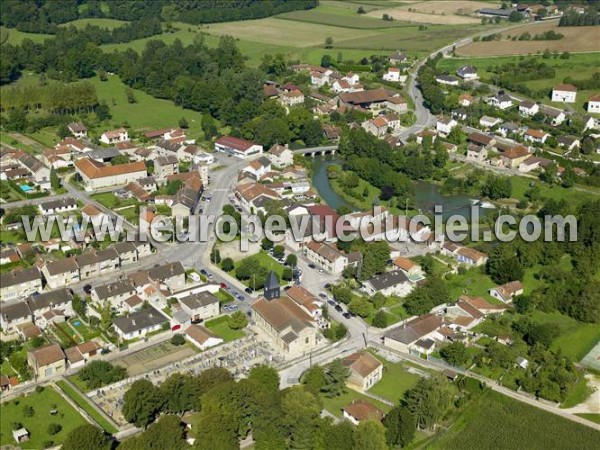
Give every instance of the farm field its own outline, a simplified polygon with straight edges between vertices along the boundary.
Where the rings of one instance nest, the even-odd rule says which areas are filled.
[[[0,445],[14,445],[14,440],[12,436],[13,423],[18,422],[30,432],[30,439],[26,444],[25,449],[41,449],[46,447],[48,442],[52,441],[54,446],[62,443],[71,430],[88,422],[51,387],[46,387],[42,392],[36,392],[24,397],[20,397],[14,400],[2,404],[2,414],[0,414]],[[48,426],[51,423],[59,424],[63,429],[53,436],[48,433]],[[33,407],[34,413],[32,417],[24,417],[24,407]],[[53,417],[49,412],[55,408],[58,412]]]
[[[426,444],[426,449],[459,449],[463,450],[488,449],[510,449],[514,448],[541,449],[551,448],[556,449],[594,448],[600,437],[600,433],[590,428],[567,420],[492,391],[487,391],[464,411],[449,428],[432,439]]]
[[[533,54],[547,50],[562,52],[566,51],[573,52],[591,52],[600,51],[600,29],[596,27],[558,27],[556,21],[552,21],[544,23],[533,23],[512,29],[502,34],[501,41],[473,42],[457,50],[457,54],[461,56],[495,56],[522,54]],[[508,36],[519,36],[523,33],[528,32],[532,35],[545,32],[551,30],[564,35],[561,40],[521,41],[513,41]]]
[[[450,14],[446,15],[439,12],[434,13],[416,12],[408,11],[408,8],[393,8],[391,9],[387,9],[379,10],[368,13],[368,16],[373,17],[382,17],[383,14],[387,14],[397,20],[399,20],[419,23],[440,24],[460,25],[463,24],[476,24],[480,23],[480,19],[476,17],[472,17],[460,15]]]

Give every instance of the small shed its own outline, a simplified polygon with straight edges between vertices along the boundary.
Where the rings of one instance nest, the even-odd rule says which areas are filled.
[[[25,442],[29,440],[30,433],[29,433],[27,429],[23,428],[22,428],[12,431],[13,437],[17,443]]]
[[[455,372],[449,369],[445,369],[442,373],[447,379],[453,382],[458,378],[458,374]]]
[[[516,364],[520,367],[525,370],[528,368],[529,362],[528,360],[522,357],[517,357],[516,360]]]

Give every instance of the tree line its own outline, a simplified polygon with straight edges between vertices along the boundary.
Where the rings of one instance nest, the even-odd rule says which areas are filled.
[[[558,27],[577,26],[596,26],[600,24],[600,14],[598,8],[598,4],[592,4],[588,5],[588,6],[583,14],[580,13],[572,9],[567,9],[559,21]]]

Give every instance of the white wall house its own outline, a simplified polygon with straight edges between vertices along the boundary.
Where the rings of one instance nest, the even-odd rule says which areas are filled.
[[[117,129],[111,130],[104,132],[101,136],[99,140],[103,143],[108,145],[113,144],[120,142],[128,141],[129,139],[128,131],[124,128],[119,128]]]
[[[593,113],[600,114],[600,94],[596,94],[589,99],[587,107],[587,112],[589,113]]]
[[[553,87],[552,94],[552,101],[554,102],[571,103],[575,103],[576,99],[577,92],[577,88],[570,84],[562,84]]]

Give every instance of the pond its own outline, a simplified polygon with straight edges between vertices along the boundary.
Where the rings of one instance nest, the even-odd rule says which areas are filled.
[[[471,206],[476,204],[479,209],[480,216],[484,216],[488,212],[493,210],[493,205],[470,197],[466,195],[458,194],[445,196],[440,193],[440,186],[435,184],[423,181],[414,182],[415,202],[416,208],[424,212],[433,212],[435,205],[440,205],[444,208],[442,214],[443,218],[447,218],[452,215],[461,215],[467,218],[471,218]],[[353,211],[357,209],[347,202],[334,191],[331,186],[327,174],[327,167],[334,164],[341,165],[341,160],[335,158],[316,156],[313,162],[313,171],[312,182],[319,194],[326,203],[334,209],[344,206],[350,207]]]

